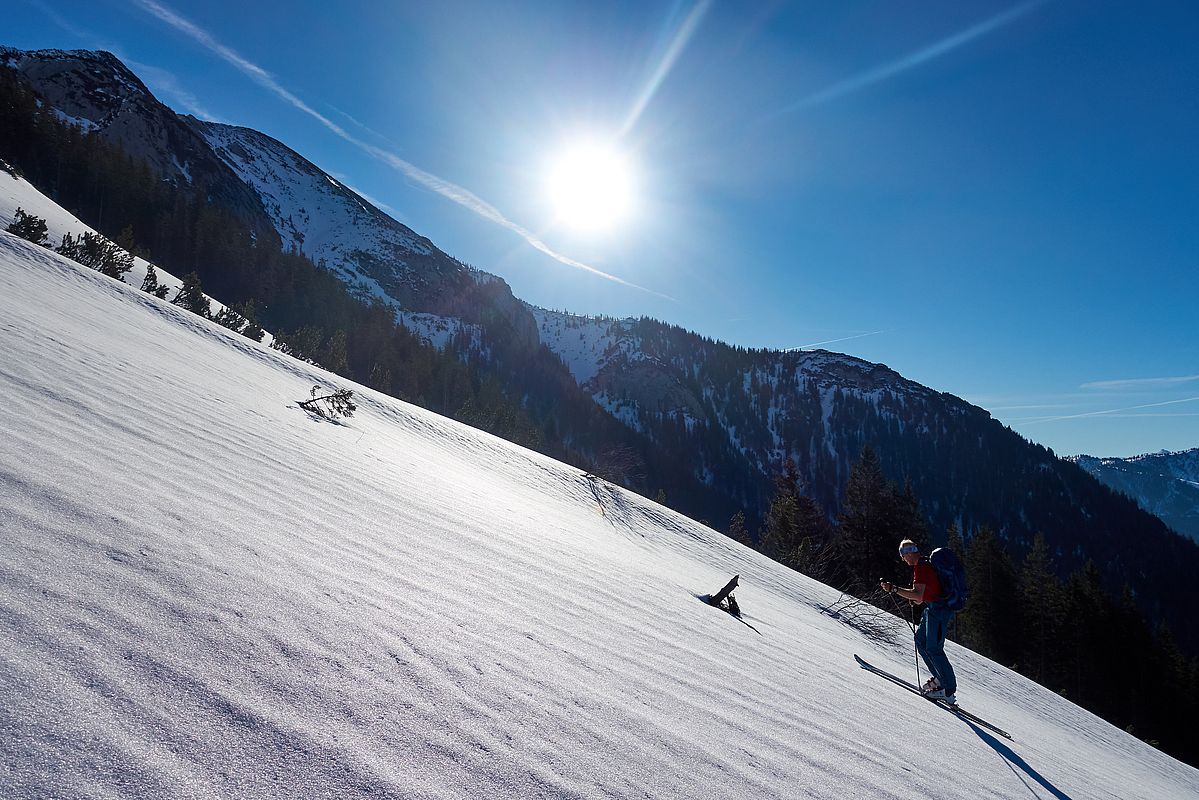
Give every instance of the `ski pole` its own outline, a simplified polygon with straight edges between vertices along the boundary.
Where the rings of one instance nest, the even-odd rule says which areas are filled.
[[[914,607],[909,603],[909,612],[912,623],[914,650],[914,661],[916,669],[916,674],[917,678],[916,685],[921,687],[919,664],[919,653],[916,641],[916,629],[914,615]]]
[[[916,671],[917,680],[916,685],[920,687],[919,653],[915,638],[916,629],[914,617],[914,608],[909,603],[909,627],[913,634],[914,654],[914,660]],[[896,598],[894,592],[890,592],[891,596],[902,619],[902,611]]]

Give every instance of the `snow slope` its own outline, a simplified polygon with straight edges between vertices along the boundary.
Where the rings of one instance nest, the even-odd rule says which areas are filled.
[[[313,384],[345,386],[343,381],[7,234],[0,237],[0,600],[0,797],[522,798],[549,797],[1184,798],[1199,793],[1199,773],[1018,676],[952,645],[963,705],[1015,733],[1015,742],[1003,741],[854,666],[853,652],[906,677],[911,671],[911,641],[901,624],[890,643],[871,640],[821,610],[836,594],[652,502],[588,479],[572,468],[359,386],[360,411],[342,425],[311,418],[295,405]],[[757,632],[694,597],[719,588],[733,572],[743,576],[737,598]]]
[[[46,221],[49,247],[57,247],[66,233],[78,237],[85,233],[98,234],[95,230],[64,209],[22,178],[0,169],[0,230],[5,230],[15,220],[17,208]],[[126,283],[135,287],[142,286],[150,261],[134,256],[133,266],[121,279]],[[169,289],[168,298],[172,298],[182,284],[181,280],[155,264],[158,282]],[[211,312],[214,316],[226,307],[217,300],[210,297]],[[269,345],[274,339],[269,332],[264,334],[263,341]]]

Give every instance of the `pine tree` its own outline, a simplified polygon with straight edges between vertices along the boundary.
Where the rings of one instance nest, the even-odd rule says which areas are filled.
[[[918,514],[884,477],[877,456],[871,447],[866,446],[851,472],[846,486],[844,502],[838,520],[838,536],[837,553],[845,582],[843,588],[860,597],[865,597],[875,592],[880,577],[896,578],[900,566],[895,554],[899,541],[919,533],[912,514]]]
[[[148,251],[138,245],[134,237],[132,224],[124,226],[114,243],[132,256],[148,260],[150,255]]]
[[[261,341],[265,333],[261,326],[257,322],[255,302],[252,298],[245,302],[234,306],[234,310],[246,320],[246,326],[240,330],[242,335],[255,341]],[[381,388],[379,385],[374,388]]]
[[[385,360],[379,359],[373,366],[369,377],[366,383],[371,387],[383,392],[388,393],[392,393],[392,373]]]
[[[187,310],[204,317],[208,317],[211,309],[211,301],[203,292],[198,274],[193,271],[184,276],[180,287],[176,295],[171,302]]]
[[[350,372],[347,357],[347,339],[345,331],[339,329],[333,333],[323,347],[320,358],[320,363],[328,370],[345,376]]]
[[[752,547],[753,544],[746,526],[746,520],[744,511],[739,510],[731,517],[727,532],[727,535],[734,540],[748,547]]]
[[[972,537],[965,564],[971,597],[967,608],[958,615],[962,643],[1004,665],[1012,666],[1018,653],[1017,596],[1016,574],[1006,548],[988,528],[983,527]]]
[[[803,494],[797,464],[789,458],[785,461],[783,473],[775,478],[775,494],[764,522],[760,538],[761,551],[780,563],[818,578],[823,577],[825,556],[829,538],[827,522],[813,499]]]
[[[46,220],[27,213],[19,206],[16,210],[14,220],[7,226],[6,230],[11,233],[35,244],[45,247],[49,244],[48,232]]]
[[[156,269],[153,264],[147,264],[147,271],[140,288],[143,291],[151,294],[161,299],[165,299],[170,288],[159,283]]]
[[[212,316],[213,321],[235,332],[240,332],[246,324],[246,319],[230,307],[224,307],[216,314]]]
[[[946,534],[947,547],[956,554],[963,565],[967,564],[968,552],[967,547],[956,522],[950,525]],[[954,616],[950,626],[948,637],[954,641],[961,641],[960,624],[960,614]],[[969,591],[969,585],[967,581],[967,588]],[[973,602],[972,598],[968,603]]]
[[[63,235],[61,242],[56,251],[82,265],[96,270],[112,278],[121,279],[133,266],[132,256],[102,236],[86,230],[79,238],[69,233]]]
[[[1103,687],[1108,682],[1104,674],[1108,669],[1107,664],[1112,661],[1110,653],[1106,652],[1111,631],[1110,601],[1102,587],[1098,570],[1093,561],[1088,561],[1082,569],[1072,574],[1066,586],[1065,599],[1065,617],[1070,623],[1064,626],[1059,647],[1063,658],[1065,695],[1077,703],[1104,715],[1110,714],[1110,705],[1105,698],[1106,692]]]
[[[1060,630],[1063,620],[1063,589],[1055,575],[1051,556],[1043,535],[1038,534],[1022,565],[1018,581],[1019,603],[1020,650],[1017,654],[1022,673],[1039,683],[1049,685],[1061,671],[1056,659]]]

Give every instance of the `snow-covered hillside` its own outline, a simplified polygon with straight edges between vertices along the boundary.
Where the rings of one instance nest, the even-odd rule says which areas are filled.
[[[677,514],[546,458],[362,387],[354,387],[360,410],[342,425],[310,417],[295,405],[314,384],[345,386],[343,381],[5,233],[0,237],[0,549],[0,797],[395,798],[682,797],[1184,798],[1199,793],[1199,773],[1003,668],[951,645],[964,706],[1012,731],[1015,741],[1002,740],[854,666],[854,652],[904,676],[911,672],[911,640],[898,622],[891,641],[875,641],[821,611],[836,594]],[[695,598],[722,585],[734,572],[743,576],[737,598],[756,631]]]
[[[22,178],[0,169],[0,230],[4,230],[14,221],[18,207],[28,214],[46,221],[49,247],[56,247],[67,233],[78,238],[85,233],[97,234],[95,230],[62,208]],[[133,266],[122,278],[125,283],[135,287],[141,287],[150,263],[136,255],[133,259]],[[173,297],[182,283],[180,279],[159,267],[155,267],[158,284],[168,288],[168,297]],[[226,307],[214,298],[209,298],[213,315],[218,313]],[[269,345],[273,340],[271,333],[264,333],[263,341]]]

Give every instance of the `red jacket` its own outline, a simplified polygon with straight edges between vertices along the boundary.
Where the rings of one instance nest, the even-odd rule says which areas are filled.
[[[920,583],[925,584],[925,589],[922,602],[926,604],[934,602],[941,598],[942,592],[939,578],[935,569],[926,558],[921,558],[913,568],[913,586]]]

